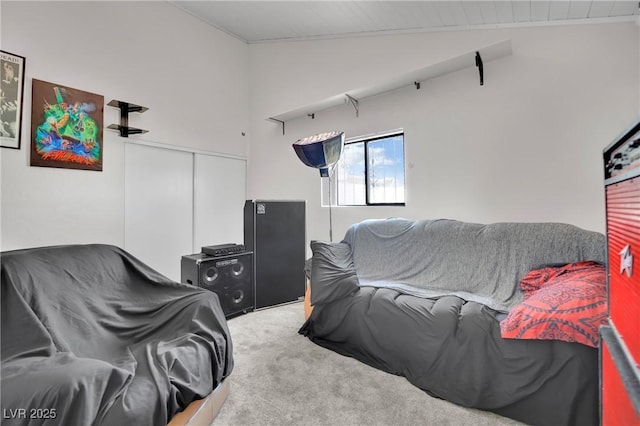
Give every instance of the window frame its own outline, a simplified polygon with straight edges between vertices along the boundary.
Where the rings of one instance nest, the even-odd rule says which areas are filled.
[[[339,195],[340,187],[339,182],[340,178],[339,176],[340,172],[336,170],[333,183],[336,188],[335,195],[335,206],[340,207],[367,207],[390,206],[401,207],[406,206],[406,160],[405,135],[403,129],[400,129],[392,131],[370,135],[354,137],[346,140],[344,146],[363,142],[364,160],[364,174],[365,200],[365,204],[339,204],[340,197]],[[404,186],[404,202],[371,202],[370,198],[369,159],[369,151],[368,143],[390,138],[397,136],[402,136],[402,159],[403,165],[402,169]]]

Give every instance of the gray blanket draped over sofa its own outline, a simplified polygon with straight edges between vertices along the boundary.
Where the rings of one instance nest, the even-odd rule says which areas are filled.
[[[577,227],[558,223],[497,223],[488,225],[441,219],[412,221],[404,219],[365,221],[351,227],[345,235],[344,242],[351,247],[354,265],[360,284],[364,286],[394,288],[404,293],[425,297],[456,295],[468,301],[479,302],[493,309],[508,312],[512,307],[521,302],[523,293],[518,287],[519,281],[527,272],[542,265],[573,262],[584,259],[604,261],[604,235],[594,232],[586,231]]]
[[[544,223],[511,223],[485,225],[446,220],[425,220],[388,219],[366,221],[353,225],[340,243],[313,242],[310,274],[312,314],[299,331],[315,343],[388,372],[406,377],[410,382],[430,394],[464,406],[489,410],[534,425],[598,425],[598,349],[575,343],[553,340],[515,340],[501,338],[500,321],[510,309],[522,300],[522,291],[518,289],[519,280],[530,270],[538,267],[589,260],[604,263],[606,258],[605,235],[564,224]]]
[[[1,381],[3,424],[14,425],[162,425],[191,402],[206,396],[231,373],[233,368],[232,345],[224,315],[215,294],[205,290],[171,281],[117,247],[96,244],[49,247],[3,252],[1,258],[2,360]]]

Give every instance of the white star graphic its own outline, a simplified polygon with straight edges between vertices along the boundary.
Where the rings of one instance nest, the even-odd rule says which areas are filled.
[[[632,270],[633,266],[633,256],[631,252],[631,248],[629,244],[620,251],[620,274],[624,273],[626,269],[627,277],[631,277],[633,272]]]

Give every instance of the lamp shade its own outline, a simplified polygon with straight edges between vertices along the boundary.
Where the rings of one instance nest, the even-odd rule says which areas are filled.
[[[293,145],[294,150],[299,158],[305,165],[319,169],[321,177],[328,177],[330,169],[335,165],[339,159],[344,146],[344,132],[334,131],[335,132],[324,133],[297,140]]]

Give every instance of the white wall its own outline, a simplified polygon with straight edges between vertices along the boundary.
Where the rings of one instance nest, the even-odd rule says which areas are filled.
[[[300,164],[290,145],[298,138],[338,128],[353,136],[402,127],[406,132],[408,204],[403,208],[334,208],[334,238],[340,238],[347,226],[363,218],[397,216],[416,218],[448,217],[479,222],[510,220],[569,222],[590,229],[604,231],[601,150],[638,116],[640,85],[639,30],[635,23],[604,24],[434,33],[247,45],[200,22],[165,2],[0,2],[0,48],[27,57],[22,150],[1,149],[1,250],[39,245],[96,242],[124,244],[123,142],[115,132],[104,130],[104,172],[93,172],[29,167],[31,78],[37,78],[105,95],[105,102],[118,98],[150,107],[149,112],[131,117],[131,124],[151,131],[137,138],[249,157],[248,198],[307,200],[308,239],[327,239],[328,210],[320,206],[320,180],[317,172]],[[316,114],[315,121],[305,117],[287,123],[287,133],[264,118],[352,89],[366,86],[505,38],[513,39],[513,56],[485,64],[485,85],[480,87],[475,67],[423,83],[420,92],[411,87],[361,102],[358,119],[349,104]],[[72,33],[52,34],[51,22],[68,23],[73,16]],[[118,110],[105,106],[105,125],[118,121]]]
[[[632,22],[433,33],[250,45],[250,73],[252,106],[249,169],[249,198],[307,199],[308,239],[328,239],[328,209],[320,206],[320,180],[317,170],[305,167],[296,157],[290,145],[299,138],[331,130],[345,130],[347,137],[400,128],[405,128],[407,202],[405,207],[342,207],[333,210],[334,240],[340,240],[349,224],[371,217],[448,218],[484,223],[503,221],[541,221],[568,222],[591,230],[604,231],[604,205],[601,154],[604,147],[637,117],[639,109],[639,28]],[[422,83],[420,91],[412,86],[359,102],[359,118],[349,104],[317,113],[314,119],[304,117],[287,122],[285,136],[280,127],[265,118],[405,73],[510,37],[514,55],[485,64],[485,85],[480,87],[475,66]]]
[[[243,156],[247,155],[247,136],[249,111],[248,64],[249,51],[247,45],[201,22],[166,2],[145,1],[117,2],[19,2],[3,1],[0,5],[1,33],[1,49],[26,57],[26,77],[21,150],[1,149],[1,250],[43,245],[99,242],[122,246],[124,242],[124,143],[117,133],[105,129],[103,172],[29,167],[31,79],[36,78],[103,95],[106,103],[114,98],[150,107],[144,114],[130,114],[130,125],[150,130],[146,135],[130,137],[204,150]],[[118,123],[119,110],[105,105],[104,124]]]

